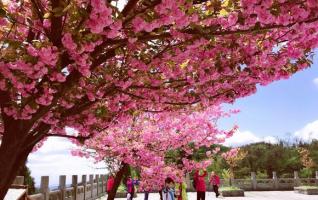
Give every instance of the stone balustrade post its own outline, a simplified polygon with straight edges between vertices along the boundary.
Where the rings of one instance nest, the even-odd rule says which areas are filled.
[[[300,180],[299,176],[298,171],[294,171],[294,186],[296,187],[300,185]]]
[[[105,176],[104,175],[100,175],[101,179],[101,185],[102,185],[100,193],[103,194],[104,194],[105,190]]]
[[[76,175],[72,175],[72,180],[73,194],[74,195],[73,200],[77,200],[78,190],[78,176]]]
[[[65,200],[65,196],[66,184],[66,177],[65,175],[61,175],[60,177],[59,175],[59,185],[58,189],[60,190],[61,196],[61,200]]]
[[[252,186],[252,190],[256,190],[257,186],[256,173],[255,172],[251,172],[251,176]]]
[[[97,189],[96,187],[97,191],[96,194],[98,198],[100,193],[99,188],[99,183],[100,183],[99,179],[99,175],[96,174],[95,177],[96,185],[97,183]]]
[[[24,183],[24,176],[16,176],[16,177],[12,184],[15,185],[23,185]]]
[[[229,178],[229,182],[230,186],[234,186],[235,182],[234,183],[234,178],[232,176]]]
[[[105,195],[107,192],[107,186],[108,174],[105,174],[104,177],[105,183],[104,187],[105,191]]]
[[[185,179],[187,187],[187,189],[191,189],[192,187],[190,176],[190,174],[188,173],[186,173]]]
[[[278,189],[279,185],[278,186],[278,181],[277,172],[273,171],[273,187],[276,191]]]
[[[87,177],[86,175],[82,175],[82,184],[84,189],[84,193],[83,198],[85,200],[87,195],[86,192]]]
[[[42,176],[41,178],[40,189],[40,193],[42,193],[43,194],[44,200],[49,200],[49,195],[50,191],[49,186],[49,176]]]
[[[91,198],[93,198],[94,184],[94,177],[91,173],[89,176],[89,181],[91,185]]]

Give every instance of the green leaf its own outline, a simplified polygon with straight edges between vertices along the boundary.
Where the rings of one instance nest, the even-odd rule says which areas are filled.
[[[71,7],[73,5],[70,4],[64,8],[63,11],[63,12],[67,12]]]
[[[0,17],[4,18],[4,17],[8,16],[5,14],[7,14],[5,10],[2,8],[0,8]]]
[[[52,12],[54,13],[63,12],[63,9],[65,9],[61,7],[57,7],[53,9]]]
[[[11,40],[9,41],[8,41],[10,46],[14,48],[18,48],[22,46],[20,45],[23,44],[19,41]]]
[[[106,116],[107,116],[108,112],[108,109],[104,107],[99,107],[95,112],[95,116],[98,117],[102,118]]]
[[[54,8],[52,11],[52,12],[56,18],[57,17],[61,16],[65,13],[63,13],[64,8],[60,7],[56,7],[58,8]]]
[[[50,18],[51,14],[51,13],[48,12],[44,14],[43,18],[46,19]]]

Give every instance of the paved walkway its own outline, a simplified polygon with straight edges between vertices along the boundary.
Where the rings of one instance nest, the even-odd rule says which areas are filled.
[[[304,195],[295,193],[292,191],[272,191],[270,192],[245,192],[245,197],[220,197],[219,199],[240,200],[318,200],[318,195]],[[149,200],[159,200],[159,194],[155,193],[151,193],[149,197]],[[209,200],[216,199],[213,193],[208,192],[205,200]],[[189,200],[196,200],[196,194],[194,193],[188,193]],[[138,194],[138,197],[134,199],[137,200],[143,200],[144,198],[143,194]],[[123,198],[116,198],[116,200],[126,200]],[[106,200],[106,198],[102,198],[101,200]]]

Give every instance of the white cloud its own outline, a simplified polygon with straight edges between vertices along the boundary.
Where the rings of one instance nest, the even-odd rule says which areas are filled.
[[[279,140],[275,137],[271,136],[267,136],[265,137],[261,140],[267,143],[275,144],[279,143]]]
[[[256,136],[255,134],[250,131],[242,131],[238,130],[231,138],[226,139],[226,142],[225,140],[224,145],[229,146],[236,147],[248,144],[260,142],[266,142],[274,144],[274,143],[278,143],[278,140],[274,137],[271,136],[261,137]]]
[[[77,146],[68,140],[64,138],[52,138],[54,137],[48,139],[40,149],[36,152],[29,155],[27,164],[31,171],[31,174],[35,179],[37,187],[40,183],[40,176],[50,176],[50,186],[56,186],[59,181],[59,175],[67,175],[67,184],[71,183],[71,175],[79,175],[78,181],[81,181],[81,175],[96,174],[103,174],[107,173],[105,169],[105,165],[103,163],[99,163],[95,164],[93,160],[89,159],[72,156],[70,152],[72,148]]]
[[[309,142],[314,139],[318,139],[318,120],[315,121],[310,123],[309,123],[306,125],[301,129],[297,131],[293,134],[293,137],[299,140],[306,141],[304,142]]]
[[[314,79],[313,82],[318,88],[318,77]]]
[[[278,138],[271,136],[260,137],[250,131],[242,131],[238,130],[231,138],[227,139],[224,143],[224,145],[229,146],[235,147],[253,143],[261,142],[265,142],[275,144],[279,142]],[[309,142],[313,140],[313,139],[317,139],[318,141],[318,120],[312,122],[307,124],[302,128],[300,130],[296,131],[292,134],[292,140],[298,140],[306,142]],[[318,78],[317,80],[317,85],[318,83]]]

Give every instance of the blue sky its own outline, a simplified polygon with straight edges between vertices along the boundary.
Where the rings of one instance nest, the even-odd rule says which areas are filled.
[[[295,133],[310,124],[318,120],[318,78],[318,60],[316,55],[314,58],[314,63],[309,69],[299,72],[291,77],[290,79],[278,81],[264,87],[259,86],[256,94],[238,100],[232,105],[225,105],[224,108],[238,109],[242,111],[228,119],[229,118],[223,119],[220,123],[220,127],[229,127],[236,123],[239,127],[240,131],[248,131],[261,138],[264,137],[271,136],[283,139],[295,135]]]

